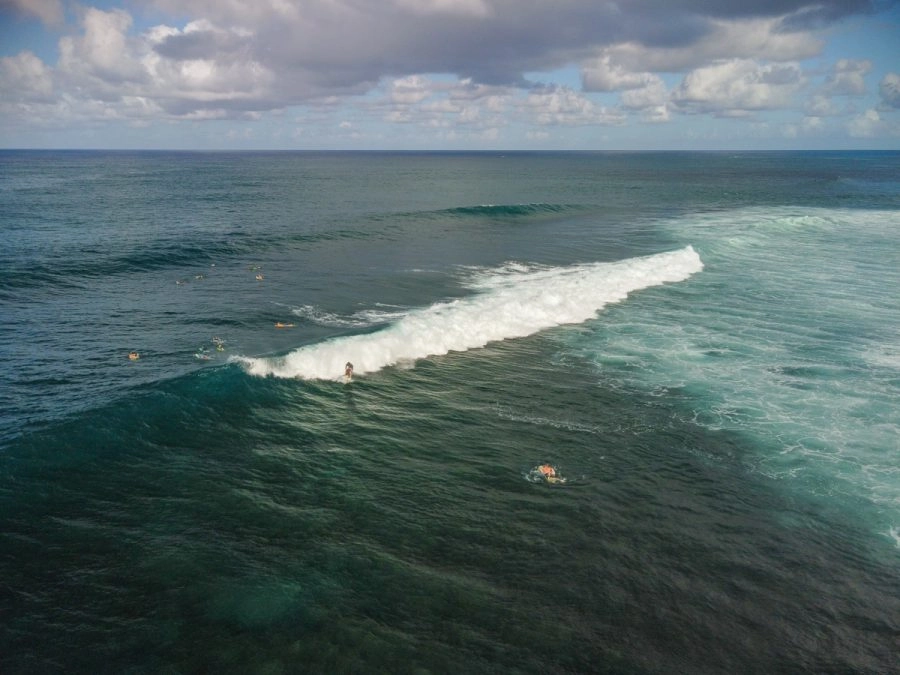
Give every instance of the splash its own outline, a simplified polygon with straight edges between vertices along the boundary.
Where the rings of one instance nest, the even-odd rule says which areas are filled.
[[[689,246],[680,250],[610,263],[582,264],[568,267],[532,269],[522,266],[508,267],[478,276],[472,285],[479,291],[475,295],[410,312],[391,325],[377,332],[338,338],[298,349],[282,357],[266,358],[237,358],[252,375],[313,379],[337,379],[342,375],[346,361],[353,362],[355,375],[375,372],[385,367],[422,358],[479,348],[495,341],[524,337],[555,326],[581,323],[594,317],[606,305],[624,300],[631,292],[666,283],[682,281],[704,268],[699,255]]]

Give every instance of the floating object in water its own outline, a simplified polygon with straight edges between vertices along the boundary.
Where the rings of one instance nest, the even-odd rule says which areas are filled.
[[[257,274],[255,278],[256,278],[257,281],[262,281],[264,278],[262,274]]]
[[[563,477],[557,468],[547,463],[533,467],[525,476],[527,480],[534,483],[563,484],[567,482],[567,478]]]

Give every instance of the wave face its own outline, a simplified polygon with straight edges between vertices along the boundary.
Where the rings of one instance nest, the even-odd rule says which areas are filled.
[[[353,362],[356,374],[375,372],[385,367],[422,358],[482,347],[494,341],[524,337],[555,326],[581,323],[592,318],[606,305],[624,300],[629,293],[661,284],[682,281],[702,270],[703,265],[696,251],[689,246],[680,250],[610,263],[583,264],[566,267],[533,269],[518,265],[475,276],[471,285],[479,292],[471,297],[440,303],[410,313],[387,328],[374,333],[344,337],[302,347],[282,357],[266,358],[236,357],[252,375],[312,379],[334,379],[340,376],[347,361]]]
[[[485,204],[474,206],[457,207],[439,212],[449,214],[463,216],[494,217],[500,218],[562,213],[568,210],[576,210],[577,207],[570,205],[542,203],[524,203],[522,204]]]

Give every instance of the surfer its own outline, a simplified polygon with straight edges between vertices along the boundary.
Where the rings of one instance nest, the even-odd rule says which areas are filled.
[[[134,361],[139,359],[140,358],[140,354],[139,353],[135,351],[131,351],[128,356],[129,359]]]
[[[535,466],[525,477],[530,481],[535,483],[562,484],[567,482],[566,478],[560,475],[559,471],[552,465],[548,463]]]
[[[348,381],[352,379],[353,371],[353,364],[348,361],[345,366],[345,379]]]
[[[292,323],[276,322],[275,325],[276,328],[287,328],[294,327],[294,324]]]

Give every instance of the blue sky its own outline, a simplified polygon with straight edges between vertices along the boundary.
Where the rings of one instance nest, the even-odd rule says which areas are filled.
[[[853,148],[900,149],[900,4],[895,0],[403,0],[139,0],[69,2],[65,0],[0,0],[0,148],[328,149],[836,149]]]

